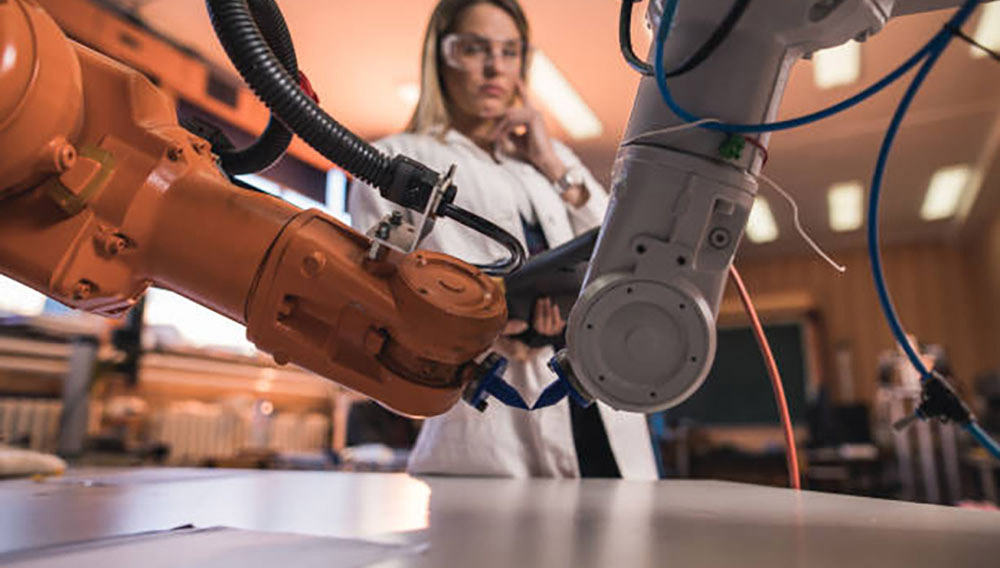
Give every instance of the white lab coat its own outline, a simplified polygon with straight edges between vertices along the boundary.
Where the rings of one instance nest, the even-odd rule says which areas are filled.
[[[494,400],[482,413],[461,402],[443,415],[425,420],[408,465],[409,473],[522,477],[579,477],[568,399],[554,406],[533,412],[509,408]],[[379,141],[375,145],[391,155],[405,154],[441,172],[456,164],[457,204],[489,219],[525,242],[514,191],[523,190],[529,197],[550,247],[555,247],[600,223],[608,201],[606,192],[588,171],[585,176],[591,199],[577,210],[564,204],[550,181],[530,165],[513,159],[495,159],[457,131],[450,130],[442,137],[402,133]],[[656,479],[657,473],[648,430],[644,415],[616,411],[599,403],[608,439],[624,479]],[[421,248],[440,251],[476,264],[498,261],[508,253],[493,241],[449,219],[439,218],[429,236],[420,244]],[[553,354],[551,346],[533,350],[527,361],[510,361],[505,377],[530,405],[555,377],[546,364]],[[399,208],[379,196],[377,191],[360,182],[352,184],[347,207],[355,227],[364,233],[385,214]],[[557,154],[568,165],[586,171],[579,160],[565,145],[555,142]],[[501,347],[493,349],[505,355]]]

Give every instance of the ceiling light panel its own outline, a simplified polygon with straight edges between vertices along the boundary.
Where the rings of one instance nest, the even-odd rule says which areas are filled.
[[[814,80],[817,87],[822,89],[851,84],[857,81],[860,77],[861,57],[861,48],[859,43],[852,40],[840,46],[815,52],[812,59],[813,63]]]
[[[598,137],[603,133],[603,125],[579,94],[545,54],[537,49],[533,55],[529,80],[530,88],[534,96],[541,101],[550,114],[555,118],[570,137],[580,140]]]
[[[920,213],[922,219],[930,221],[948,218],[954,215],[958,207],[963,192],[968,185],[972,173],[969,165],[956,165],[937,170],[932,176]]]
[[[746,229],[746,235],[752,242],[760,244],[770,242],[777,239],[779,232],[772,212],[766,199],[758,196],[755,201],[750,213],[748,223]]]
[[[980,17],[975,31],[973,35],[974,39],[988,48],[995,50],[1000,49],[1000,2],[995,1],[988,4],[983,5],[980,10]],[[975,58],[983,58],[987,57],[987,53],[980,49],[974,46],[970,46],[970,53]]]
[[[411,107],[415,106],[419,100],[420,94],[420,86],[416,83],[405,83],[397,87],[397,94],[402,101],[407,105]]]
[[[863,225],[863,218],[864,186],[859,180],[835,184],[827,192],[829,223],[832,230],[842,232],[857,230]]]

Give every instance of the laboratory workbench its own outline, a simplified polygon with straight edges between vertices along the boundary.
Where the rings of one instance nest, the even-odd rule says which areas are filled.
[[[76,471],[43,481],[15,480],[0,482],[0,565],[47,566],[32,551],[56,550],[61,546],[188,525],[326,537],[361,538],[419,546],[419,551],[377,566],[550,567],[712,566],[917,567],[995,567],[1000,558],[1000,513],[778,489],[721,482],[677,480],[650,482],[439,478],[417,479],[399,474],[170,469]]]

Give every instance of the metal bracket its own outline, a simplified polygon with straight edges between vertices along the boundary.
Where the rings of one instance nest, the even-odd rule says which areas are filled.
[[[419,215],[415,224],[406,223],[402,219],[402,213],[398,211],[384,217],[366,233],[374,240],[369,256],[376,256],[379,249],[384,246],[398,251],[407,254],[415,250],[424,236],[429,224],[434,221],[436,211],[444,194],[453,183],[456,167],[452,165],[444,175],[440,177],[437,183],[432,190],[424,209]]]

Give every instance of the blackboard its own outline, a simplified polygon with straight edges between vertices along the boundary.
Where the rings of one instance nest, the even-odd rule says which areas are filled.
[[[735,328],[719,328],[718,333],[718,346],[714,363],[707,379],[696,393],[680,405],[665,412],[668,421],[686,417],[699,424],[716,425],[780,425],[779,416],[762,356],[749,327]],[[793,422],[804,423],[806,406],[807,380],[806,362],[807,358],[803,326],[797,323],[764,326],[781,375]]]

